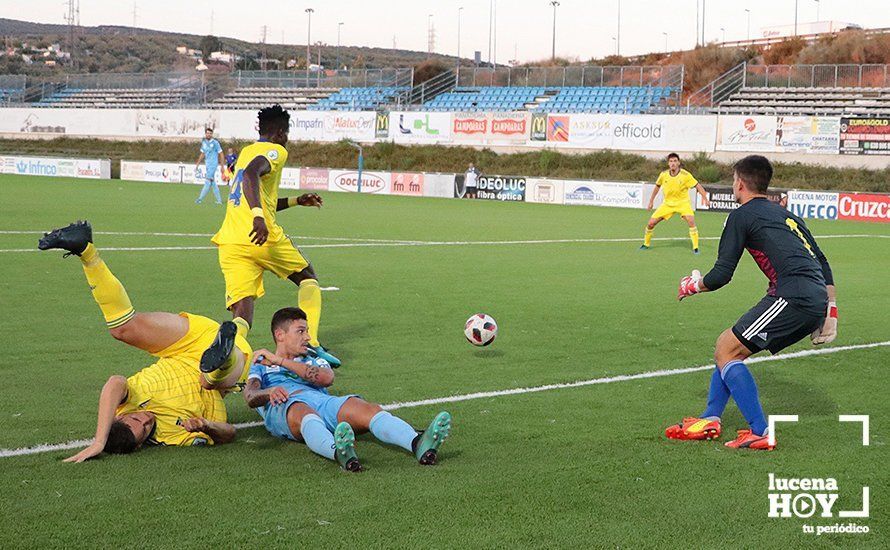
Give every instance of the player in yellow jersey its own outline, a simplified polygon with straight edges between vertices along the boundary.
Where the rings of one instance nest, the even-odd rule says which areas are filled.
[[[318,333],[321,311],[321,293],[313,267],[287,237],[276,220],[276,212],[295,206],[321,207],[324,203],[318,194],[308,193],[298,197],[278,198],[278,191],[282,170],[286,163],[288,153],[284,146],[288,139],[290,116],[279,104],[259,110],[259,141],[242,149],[237,158],[224,222],[211,241],[218,246],[219,263],[225,279],[226,291],[226,306],[233,314],[234,322],[246,332],[253,322],[255,299],[264,295],[263,273],[269,271],[298,285],[298,306],[306,313],[310,337],[310,354],[324,359],[335,368],[342,363],[318,342]]]
[[[710,204],[704,189],[689,172],[681,168],[680,156],[675,153],[670,153],[667,157],[669,169],[662,172],[659,176],[649,202],[648,209],[652,210],[656,196],[660,189],[664,194],[664,201],[653,213],[648,222],[641,250],[648,250],[651,246],[652,236],[655,226],[663,220],[670,219],[674,214],[678,214],[689,224],[689,234],[695,255],[699,253],[699,235],[695,221],[694,212],[688,193],[689,189],[695,188],[701,196],[705,205]]]
[[[157,362],[128,378],[118,375],[110,376],[101,391],[96,434],[91,445],[65,461],[81,462],[105,452],[129,454],[145,444],[180,446],[223,444],[234,440],[236,430],[227,420],[223,394],[246,380],[246,366],[252,350],[234,323],[228,320],[221,325],[205,317],[186,313],[136,312],[124,288],[109,269],[92,243],[92,228],[88,222],[77,222],[66,227],[54,230],[41,238],[38,246],[41,250],[63,249],[80,257],[88,284],[114,338],[159,358]]]

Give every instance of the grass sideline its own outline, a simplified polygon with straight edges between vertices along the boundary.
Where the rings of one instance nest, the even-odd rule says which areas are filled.
[[[407,455],[361,436],[356,446],[369,471],[352,477],[294,443],[274,439],[261,428],[244,429],[234,444],[217,448],[148,449],[127,457],[106,457],[77,467],[59,462],[69,451],[1,459],[4,548],[141,546],[189,548],[221,542],[229,546],[488,547],[723,547],[730,541],[753,547],[886,547],[888,542],[888,405],[887,347],[753,364],[767,413],[800,415],[800,422],[781,427],[778,450],[772,453],[733,452],[719,442],[692,444],[664,440],[663,427],[703,407],[709,375],[705,372],[450,403],[456,426],[437,468],[417,467]],[[333,389],[388,403],[705,365],[717,334],[763,294],[765,281],[750,259],[744,258],[732,283],[721,291],[676,303],[676,279],[694,267],[705,269],[715,260],[716,241],[703,241],[701,257],[690,254],[684,223],[660,224],[651,252],[639,252],[636,242],[542,242],[538,244],[415,246],[410,241],[481,241],[633,238],[642,234],[645,211],[325,193],[325,208],[283,211],[280,222],[304,244],[362,244],[371,239],[406,241],[404,246],[306,248],[323,284],[341,288],[325,295],[321,338],[345,359]],[[6,352],[0,363],[0,449],[91,437],[99,388],[111,373],[132,374],[152,359],[109,338],[76,260],[57,253],[0,253],[0,292],[11,322],[3,324]],[[203,247],[221,219],[222,208],[193,205],[197,186],[0,176],[0,184],[17,202],[0,222],[0,231],[39,231],[84,217],[94,222],[98,247]],[[222,278],[213,250],[108,251],[102,254],[139,309],[181,310],[224,319]],[[890,239],[859,237],[820,239],[836,273],[842,315],[838,346],[887,341],[887,294],[874,288],[885,276]],[[792,477],[835,477],[840,487],[839,509],[857,509],[863,484],[872,487],[869,535],[805,535],[801,524],[833,524],[840,520],[767,519],[767,473]],[[295,302],[294,286],[269,276],[250,341],[255,346],[271,345],[265,325],[275,308]],[[491,348],[475,349],[462,340],[463,320],[478,310],[496,317],[502,332]],[[888,227],[878,224],[812,221],[815,235],[888,235]],[[861,447],[859,429],[837,423],[838,414],[871,414],[871,447]],[[0,250],[34,248],[38,234],[0,234]],[[423,426],[443,405],[422,405],[397,412],[412,424]],[[726,215],[702,212],[697,218],[703,237],[718,236]],[[234,395],[226,400],[232,422],[253,422],[259,418]],[[726,438],[744,422],[732,404],[725,418]],[[691,530],[682,526],[705,520],[708,528]],[[788,351],[811,349],[805,342]]]
[[[609,151],[581,154],[570,154],[547,150],[508,154],[498,154],[488,149],[478,150],[471,147],[422,145],[408,146],[386,142],[364,146],[365,169],[372,170],[464,173],[469,162],[473,162],[488,174],[629,181],[654,181],[665,164],[636,154]],[[193,162],[197,159],[197,141],[150,140],[144,141],[112,141],[63,137],[50,140],[24,140],[0,139],[0,150],[8,154],[102,158],[112,158],[112,178],[120,177],[120,159]],[[879,170],[811,166],[802,164],[775,162],[774,187],[852,191],[890,192],[890,168]],[[290,165],[311,166],[352,169],[356,163],[355,148],[345,143],[293,142],[288,144]],[[684,165],[702,182],[731,184],[732,165],[713,161],[705,153],[684,158]],[[249,142],[223,142],[223,148],[233,147],[237,151]]]

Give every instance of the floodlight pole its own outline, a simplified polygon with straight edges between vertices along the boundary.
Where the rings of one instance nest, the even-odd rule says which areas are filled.
[[[552,0],[550,3],[551,6],[553,6],[553,18],[552,41],[552,60],[555,60],[555,54],[556,32],[556,8],[561,4],[556,0]]]
[[[341,31],[341,29],[344,24],[343,22],[338,22],[337,43],[337,63],[336,70],[339,71],[341,66],[340,63]]]
[[[798,4],[799,4],[798,0],[795,0],[794,26],[794,36],[796,37],[798,34]]]
[[[347,139],[347,143],[358,150],[357,188],[357,192],[361,193],[362,180],[363,166],[364,162],[363,155],[363,147],[356,142]]]
[[[311,14],[315,11],[311,8],[306,8],[305,11],[308,15],[307,30],[306,60],[306,86],[309,87],[309,78],[311,59],[311,53],[310,49],[311,39]]]
[[[746,14],[747,18],[746,33],[746,39],[750,41],[750,9],[745,9]]]

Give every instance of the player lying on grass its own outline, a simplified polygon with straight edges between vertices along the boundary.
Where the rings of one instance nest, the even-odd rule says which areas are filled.
[[[282,173],[288,156],[286,147],[290,121],[289,113],[278,105],[259,110],[258,120],[260,140],[242,149],[237,158],[224,222],[211,241],[218,246],[219,263],[224,276],[226,288],[226,308],[232,312],[235,322],[246,331],[253,321],[255,299],[264,295],[263,274],[269,270],[282,279],[286,278],[298,286],[297,299],[299,307],[307,313],[311,341],[309,353],[324,359],[336,368],[341,362],[318,342],[318,336],[322,299],[321,291],[313,267],[287,237],[276,219],[276,212],[296,205],[322,208],[323,202],[319,194],[307,193],[297,197],[279,198],[278,191]]]
[[[667,438],[686,440],[713,439],[721,434],[721,417],[731,395],[749,425],[749,429],[739,431],[737,438],[725,444],[733,448],[772,449],[768,442],[767,421],[759,399],[757,384],[743,361],[751,355],[766,349],[774,354],[810,335],[815,345],[833,341],[837,333],[837,313],[833,276],[829,263],[802,219],[767,199],[766,194],[773,172],[770,162],[763,156],[751,155],[735,163],[733,187],[735,198],[741,205],[728,216],[720,241],[718,259],[712,269],[703,279],[697,270],[680,281],[678,296],[680,300],[697,293],[717,290],[729,282],[745,248],[769,280],[767,295],[739,319],[733,327],[724,331],[717,339],[715,352],[716,370],[712,375],[707,406],[700,418],[688,418],[666,430]]]
[[[131,453],[145,444],[188,446],[231,442],[235,436],[235,428],[226,422],[226,412],[221,393],[235,386],[245,377],[247,360],[251,355],[251,349],[233,322],[217,323],[208,318],[187,313],[136,312],[122,284],[111,272],[92,243],[92,230],[89,222],[77,222],[66,227],[54,230],[39,240],[39,250],[62,249],[80,257],[89,287],[105,318],[107,327],[114,338],[158,357],[158,361],[127,378],[120,375],[111,376],[101,390],[97,428],[93,444],[65,461],[79,463],[102,453]]]
[[[405,421],[383,410],[379,405],[367,402],[356,395],[332,396],[327,389],[334,383],[334,373],[324,359],[306,354],[309,337],[305,313],[297,308],[283,308],[274,314],[271,327],[276,349],[274,353],[266,350],[256,350],[243,395],[249,406],[258,410],[268,431],[275,436],[303,442],[315,453],[331,460],[336,460],[344,470],[355,472],[363,470],[355,452],[355,431],[362,433],[369,431],[380,441],[401,447],[413,454],[421,465],[436,464],[438,449],[450,431],[451,417],[448,412],[439,412],[425,432],[419,433]]]

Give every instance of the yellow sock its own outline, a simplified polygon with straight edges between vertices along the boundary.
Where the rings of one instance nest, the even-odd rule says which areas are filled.
[[[301,282],[299,286],[298,297],[298,307],[306,313],[308,327],[310,338],[310,345],[315,346],[319,345],[318,337],[322,300],[321,292],[317,280],[311,279],[306,279]]]
[[[699,234],[696,226],[689,229],[689,235],[692,242],[693,249],[699,249]]]
[[[235,317],[233,320],[237,327],[237,334],[241,336],[246,339],[251,327],[249,323],[245,319],[241,317]]]
[[[136,314],[124,287],[108,268],[104,261],[100,258],[97,250],[92,243],[88,243],[80,258],[83,264],[83,269],[95,300],[98,304],[104,316],[108,328],[116,328],[126,323]]]
[[[651,245],[652,235],[654,230],[647,227],[645,231],[644,240],[644,245],[648,247]]]

